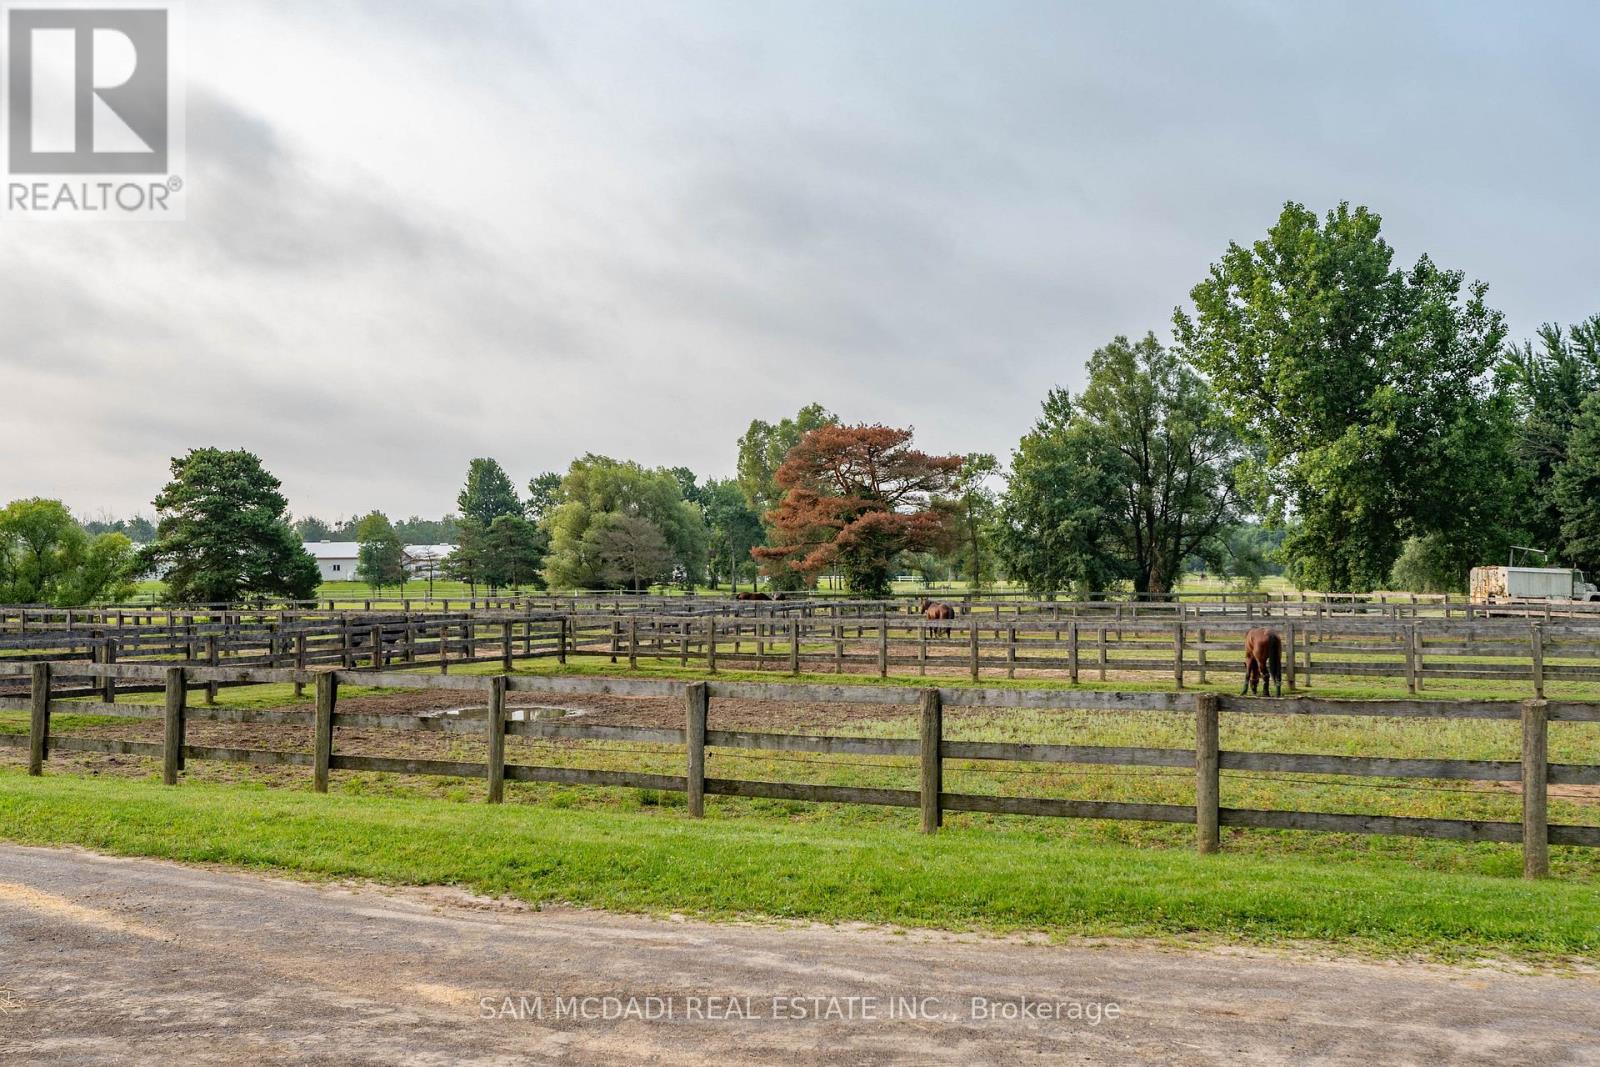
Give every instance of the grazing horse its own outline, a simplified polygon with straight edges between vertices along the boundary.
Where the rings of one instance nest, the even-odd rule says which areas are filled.
[[[772,598],[767,593],[743,591],[736,594],[735,599],[739,601],[770,601]]]
[[[925,598],[921,601],[920,609],[927,620],[934,621],[946,621],[953,620],[956,614],[955,609],[947,603],[937,602]],[[942,636],[948,638],[952,633],[952,628],[947,626],[930,628],[930,635],[937,637]]]
[[[1240,695],[1254,694],[1259,682],[1263,695],[1270,696],[1269,680],[1276,685],[1276,695],[1282,697],[1281,669],[1282,641],[1277,631],[1264,628],[1253,628],[1246,633],[1244,642],[1246,665],[1245,683]]]

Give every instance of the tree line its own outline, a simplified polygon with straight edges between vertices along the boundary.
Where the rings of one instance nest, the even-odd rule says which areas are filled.
[[[1005,466],[993,454],[935,455],[916,449],[910,428],[845,423],[817,403],[775,422],[754,419],[737,443],[733,477],[717,478],[590,453],[519,486],[494,458],[472,459],[453,514],[392,522],[378,511],[330,524],[310,516],[291,525],[277,481],[248,453],[200,449],[173,461],[173,480],[154,501],[158,517],[63,533],[54,512],[55,548],[40,554],[41,501],[19,501],[0,515],[0,593],[63,597],[108,595],[118,589],[117,566],[160,567],[176,599],[229,599],[239,595],[304,595],[316,574],[298,540],[358,540],[359,576],[380,587],[405,581],[403,543],[454,543],[443,576],[490,588],[645,588],[668,581],[691,587],[763,582],[777,590],[805,588],[834,575],[854,592],[883,594],[899,572],[985,585],[1004,578],[1040,592],[1120,589],[1166,594],[1198,569],[1247,587],[1278,570],[1298,586],[1333,592],[1462,590],[1470,566],[1502,561],[1513,544],[1539,547],[1553,561],[1600,570],[1600,315],[1572,326],[1544,325],[1532,341],[1508,342],[1503,316],[1490,305],[1487,285],[1421,257],[1406,266],[1383,237],[1377,213],[1343,203],[1321,214],[1290,202],[1260,240],[1230,244],[1176,308],[1165,340],[1153,331],[1111,338],[1089,356],[1083,388],[1051,390]],[[137,531],[151,542],[135,554],[113,539]]]

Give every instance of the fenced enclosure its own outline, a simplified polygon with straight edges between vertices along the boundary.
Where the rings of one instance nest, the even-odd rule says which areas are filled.
[[[1140,681],[1206,686],[1240,671],[1244,633],[1255,626],[1270,626],[1283,636],[1285,690],[1296,693],[1325,680],[1365,680],[1418,693],[1432,680],[1502,683],[1543,698],[1548,684],[1578,686],[1600,682],[1600,618],[1483,613],[1420,616],[1395,603],[1381,612],[1338,612],[1326,604],[1132,604],[1039,602],[974,605],[951,620],[929,620],[899,604],[813,601],[684,603],[665,613],[652,602],[567,600],[555,611],[550,603],[413,612],[230,608],[203,611],[0,609],[0,661],[158,662],[182,665],[311,669],[318,666],[434,668],[445,674],[453,664],[542,658],[688,667],[796,674],[951,676],[1061,679],[1070,683]],[[107,674],[100,685],[108,703],[116,698],[116,676]]]
[[[326,791],[332,771],[360,771],[484,780],[485,799],[500,802],[508,780],[682,792],[690,816],[703,815],[707,796],[751,797],[917,809],[923,831],[935,832],[945,811],[1192,824],[1200,851],[1216,850],[1224,827],[1393,835],[1521,844],[1525,875],[1546,874],[1549,845],[1600,846],[1600,826],[1549,822],[1550,787],[1600,786],[1600,765],[1549,760],[1551,724],[1600,722],[1600,703],[1534,699],[1507,701],[1269,699],[1200,693],[776,683],[618,678],[438,675],[399,671],[0,660],[0,679],[27,684],[27,695],[0,698],[0,706],[30,710],[29,734],[0,734],[0,745],[28,748],[30,773],[42,773],[51,752],[112,753],[160,758],[164,782],[175,784],[189,759],[308,768],[316,790]],[[1366,718],[1430,724],[1502,722],[1520,738],[1519,759],[1404,758],[1229,749],[1220,744],[1222,716]],[[1224,773],[1297,774],[1368,780],[1505,783],[1520,793],[1521,819],[1437,818],[1224,806],[1220,798]],[[973,739],[951,729],[946,715],[980,709],[1182,717],[1193,724],[1189,747],[1036,743]],[[951,790],[945,785],[950,773],[977,765],[1019,770],[1064,765],[1162,769],[1187,781],[1189,803],[1111,801]],[[765,702],[780,708],[796,701],[851,703],[914,713],[915,729],[890,737],[713,728],[712,709],[723,700]],[[708,775],[708,755],[761,752],[778,761],[793,753],[899,760],[898,769],[915,776],[915,788],[866,787]],[[507,709],[512,693],[602,694],[669,699],[681,706],[680,726],[635,726],[546,721]],[[508,738],[636,747],[639,763],[674,763],[675,770],[589,768],[508,760]],[[472,759],[405,758],[340,751],[339,730],[462,736],[478,748]],[[473,705],[434,717],[338,710],[341,685],[376,689],[446,690]],[[314,709],[191,708],[188,694],[211,686],[314,685]],[[264,722],[298,731],[307,744],[281,750],[190,745],[191,723]],[[162,723],[160,742],[51,733],[53,715],[100,715]],[[99,694],[109,681],[163,692],[161,705],[72,699],[71,693]]]

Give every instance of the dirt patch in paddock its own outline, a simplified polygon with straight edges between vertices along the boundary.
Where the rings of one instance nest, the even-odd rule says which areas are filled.
[[[851,704],[785,701],[781,702],[719,698],[710,705],[709,726],[715,729],[735,729],[783,732],[800,732],[836,727],[854,722],[880,721],[910,714],[916,694],[909,693],[904,708],[874,704]],[[507,708],[562,708],[580,712],[583,724],[627,726],[682,727],[686,709],[679,699],[517,691],[508,697]],[[460,707],[469,703],[461,691],[397,691],[338,700],[341,712],[422,713]]]
[[[712,728],[788,733],[819,732],[850,734],[854,725],[907,716],[913,708],[880,705],[723,699],[712,703],[709,724]],[[518,692],[507,699],[508,710],[539,709],[549,715],[565,709],[575,722],[590,725],[682,727],[685,713],[680,699],[556,693]],[[334,747],[341,755],[481,761],[482,737],[470,732],[432,732],[339,727]],[[313,749],[309,724],[224,723],[192,718],[186,725],[186,741],[191,746],[306,753]],[[473,705],[468,694],[458,690],[397,690],[368,695],[339,698],[339,712],[429,716]],[[53,766],[76,773],[122,777],[146,777],[152,761],[146,756],[57,751],[50,754]],[[158,718],[139,718],[70,729],[70,735],[160,744],[163,739],[163,722]],[[269,780],[279,777],[299,780],[307,774],[305,767],[207,763],[209,773],[231,779]],[[506,740],[514,763],[519,750],[532,750],[535,745],[581,746],[583,742],[531,739],[513,735]],[[26,762],[26,748],[0,748],[0,762],[19,764]],[[276,710],[310,712],[309,702],[286,704]],[[205,710],[199,694],[195,693],[193,711]]]

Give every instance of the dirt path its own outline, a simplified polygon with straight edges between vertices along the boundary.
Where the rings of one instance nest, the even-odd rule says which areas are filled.
[[[306,885],[262,876],[58,850],[0,846],[0,1062],[285,1063],[1004,1063],[1020,1062],[1511,1064],[1600,1063],[1600,983],[1593,978],[1525,977],[1487,970],[1299,959],[1235,952],[1188,952],[1140,945],[1078,946],[835,928],[663,921],[559,909],[538,911],[497,904],[452,891]]]

